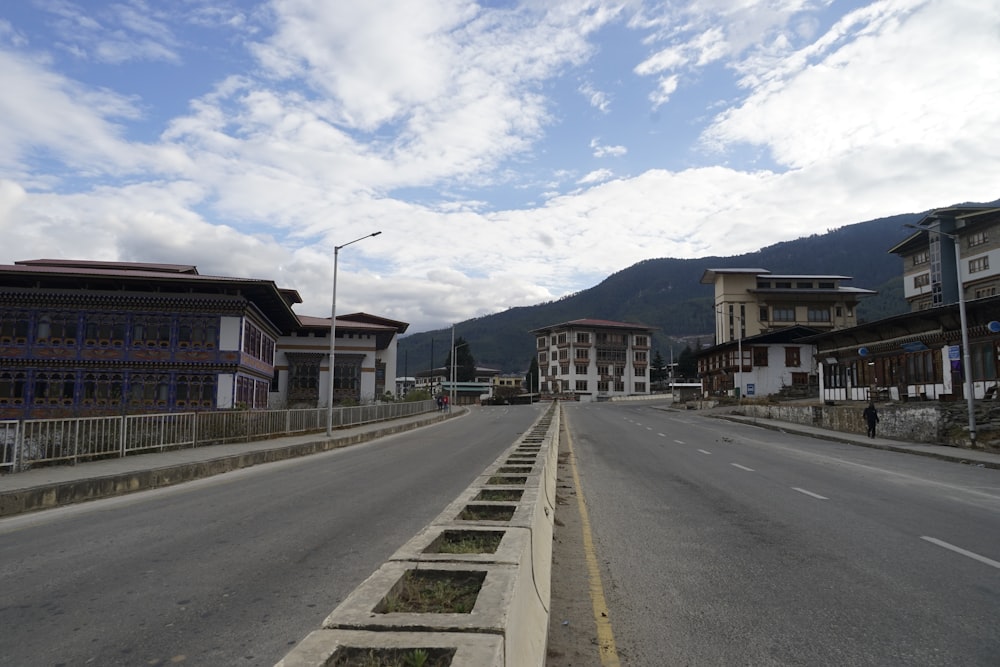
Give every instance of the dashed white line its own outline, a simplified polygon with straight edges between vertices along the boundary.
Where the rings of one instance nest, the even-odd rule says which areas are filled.
[[[815,493],[798,487],[793,487],[793,490],[817,499],[822,500],[828,500],[828,498],[824,496]]]
[[[697,451],[706,455],[711,455],[711,452],[707,451],[703,449],[698,449]]]
[[[948,543],[929,536],[922,536],[921,539],[970,558],[991,566],[1000,570],[1000,562],[991,559],[969,551]]]
[[[674,439],[676,440],[673,441],[677,444],[683,445],[686,444],[684,441]]]
[[[731,463],[731,465],[737,468],[745,471],[752,472],[754,471],[754,469],[735,463]]]
[[[667,437],[664,433],[661,432],[656,434],[660,437]]]

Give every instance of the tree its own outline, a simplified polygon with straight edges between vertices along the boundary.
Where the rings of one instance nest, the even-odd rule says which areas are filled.
[[[693,351],[689,344],[680,354],[677,363],[677,373],[679,377],[689,379],[696,378],[698,374],[697,367],[697,361]]]
[[[475,380],[476,374],[476,362],[471,352],[470,345],[461,336],[455,340],[454,353],[455,351],[455,378],[456,382],[470,382]],[[451,351],[450,351],[445,363],[445,368],[450,378],[452,363]]]
[[[668,371],[667,366],[659,350],[657,350],[654,357],[650,371],[650,378],[652,383],[662,382],[668,378]]]
[[[537,357],[533,356],[530,363],[527,375],[527,389],[528,393],[538,393],[540,386],[540,370],[537,361]]]

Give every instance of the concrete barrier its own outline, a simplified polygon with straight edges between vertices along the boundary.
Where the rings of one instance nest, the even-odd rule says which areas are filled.
[[[311,633],[275,667],[317,667],[332,664],[347,651],[398,657],[419,649],[449,656],[451,667],[542,667],[545,661],[551,581],[552,549],[560,412],[559,404],[555,404],[434,520],[414,536],[328,615],[321,629]],[[480,582],[474,605],[467,612],[429,612],[395,611],[385,603],[406,578],[414,576],[449,578],[458,577]],[[450,539],[487,538],[500,539],[495,549],[466,553],[446,553],[442,547]]]

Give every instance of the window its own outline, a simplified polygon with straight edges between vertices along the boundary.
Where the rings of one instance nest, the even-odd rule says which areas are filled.
[[[835,309],[835,314],[837,318],[841,318],[843,315],[843,310],[842,306],[836,306]]]
[[[813,287],[813,283],[809,282],[797,282],[796,284],[796,288],[799,289],[812,289]]]
[[[771,285],[769,281],[761,280],[757,280],[757,281],[756,285],[757,289],[769,289]]]
[[[929,254],[928,250],[924,250],[914,254],[912,257],[912,265],[916,266],[918,265],[927,263],[929,260]]]
[[[982,298],[991,296],[995,296],[997,293],[997,288],[994,286],[988,286],[990,287],[979,288],[975,290],[975,298]]]
[[[597,369],[599,375],[605,376],[609,374],[608,367],[607,365],[599,365]]]
[[[601,392],[608,392],[609,388],[609,383],[606,381],[600,381],[597,383],[598,387],[598,391]]]
[[[645,393],[646,391],[646,383],[644,382],[636,382],[635,385],[635,392],[640,393]]]
[[[558,345],[562,345],[566,344],[567,340],[567,335],[565,332],[563,333],[558,334]]]
[[[969,248],[984,244],[988,242],[988,237],[987,232],[984,230],[970,234],[967,238],[967,246]]]
[[[913,277],[914,288],[919,288],[924,287],[930,284],[930,273],[923,273]]]
[[[625,389],[624,386],[624,382],[616,381],[614,385],[616,393],[617,392],[624,393]]]
[[[768,322],[768,310],[766,306],[764,306],[759,308],[759,320],[762,322]]]
[[[575,373],[578,375],[587,375],[588,371],[588,367],[585,365],[575,365]]]
[[[577,348],[575,351],[575,358],[581,360],[585,360],[589,359],[589,348]]]
[[[110,407],[122,405],[123,396],[124,376],[120,373],[86,373],[83,377],[83,394],[81,398],[81,404],[88,406],[105,406]]]
[[[830,322],[831,320],[830,312],[829,308],[810,306],[807,314],[809,322]]]
[[[560,374],[564,376],[569,374],[569,366],[567,365],[563,365],[561,366],[560,367]]]
[[[791,289],[792,285],[791,281],[775,281],[775,288],[780,289]]]
[[[131,343],[133,347],[168,347],[170,343],[171,322],[169,317],[146,315],[140,315],[133,321]]]
[[[169,391],[169,375],[157,373],[149,374],[132,374],[129,379],[128,399],[131,406],[167,406]]]
[[[641,377],[646,377],[646,366],[633,366],[634,376]]]
[[[179,407],[210,407],[214,406],[215,390],[215,375],[180,374],[176,378],[176,397],[175,404]],[[264,404],[258,407],[266,407]]]
[[[792,385],[796,387],[801,387],[808,386],[808,374],[801,372],[793,372],[791,375]]]
[[[213,349],[217,346],[218,330],[218,322],[216,317],[183,317],[179,320],[178,329],[178,347],[196,349]]]
[[[274,357],[275,341],[254,324],[248,321],[244,321],[244,333],[242,351],[251,357],[263,361],[268,364],[273,364]]]
[[[26,373],[19,371],[5,371],[0,373],[0,405],[21,405],[24,401],[24,391],[26,380]]]
[[[801,364],[800,347],[785,347],[785,367],[799,367]]]
[[[33,396],[34,404],[54,404],[71,405],[73,400],[75,385],[75,375],[71,372],[57,372],[41,371],[36,373],[34,377]]]
[[[576,335],[576,342],[582,344],[590,344],[590,334],[583,332],[578,332]]]
[[[647,362],[648,358],[647,352],[643,351],[635,351],[634,354],[634,361],[639,362]]]
[[[795,311],[794,307],[775,307],[773,310],[774,321],[779,322],[795,322]]]
[[[969,260],[969,273],[974,273],[984,271],[989,269],[989,256],[984,256]]]
[[[752,365],[758,367],[764,367],[768,366],[768,348],[764,347],[754,347],[752,350]]]
[[[540,366],[547,364],[548,360],[548,356],[547,352],[540,352],[538,355],[538,362]]]
[[[575,387],[577,391],[588,391],[588,381],[584,380],[576,380]]]
[[[623,376],[625,371],[625,367],[623,366],[615,366],[614,371],[614,373],[615,377],[619,377],[619,378]]]
[[[568,351],[567,349],[561,349],[558,354],[558,358],[563,361],[568,360],[569,356]]]
[[[84,341],[86,345],[106,347],[121,347],[125,344],[126,320],[124,315],[109,314],[92,314],[86,316],[85,321]]]
[[[36,320],[36,326],[35,339],[37,343],[56,346],[75,346],[77,337],[78,317],[76,313],[69,313],[52,312],[48,313],[41,313]]]
[[[27,341],[29,325],[29,316],[27,312],[16,310],[4,310],[0,312],[0,342],[10,343],[8,342],[23,343]]]
[[[819,282],[819,288],[822,289],[835,289],[835,284],[832,282]]]
[[[648,337],[644,335],[635,335],[635,341],[634,345],[638,347],[648,347]]]
[[[546,342],[547,338],[543,336],[537,338],[537,347],[538,349],[542,349],[546,347]]]

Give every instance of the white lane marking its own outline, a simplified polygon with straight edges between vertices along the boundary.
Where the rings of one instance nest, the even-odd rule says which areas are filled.
[[[921,539],[970,558],[991,566],[1000,570],[1000,562],[991,559],[969,551],[943,541],[927,536],[922,536]]]
[[[667,437],[664,433],[661,432],[656,434],[660,437]]]
[[[731,465],[737,468],[745,471],[752,472],[754,471],[754,469],[735,463],[731,463]]]
[[[828,500],[828,498],[818,494],[809,491],[798,487],[791,487],[796,491],[814,498],[821,500]]]
[[[678,444],[682,445],[687,444],[683,441],[679,440],[674,440],[675,443]]]
[[[648,431],[652,431],[653,430],[652,427],[646,427],[647,432]]]
[[[711,455],[711,452],[707,451],[703,449],[698,449],[699,452],[707,455]]]

